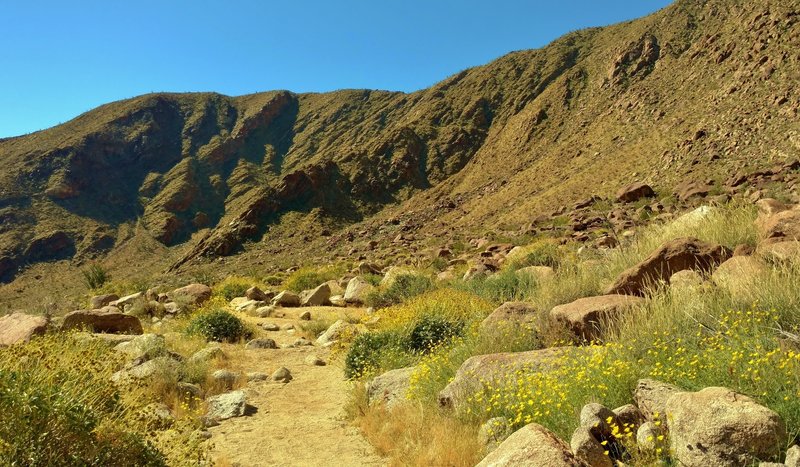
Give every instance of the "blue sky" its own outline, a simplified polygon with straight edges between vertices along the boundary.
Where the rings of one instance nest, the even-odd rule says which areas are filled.
[[[149,92],[217,91],[231,96],[280,88],[300,92],[361,88],[412,91],[423,88],[468,67],[483,64],[510,51],[540,47],[571,30],[614,23],[642,16],[670,4],[669,0],[563,0],[559,1],[513,0],[405,0],[294,0],[290,1],[138,0],[127,2],[85,0],[61,1],[28,0],[4,3],[0,12],[0,137],[27,133],[62,123],[100,104]]]

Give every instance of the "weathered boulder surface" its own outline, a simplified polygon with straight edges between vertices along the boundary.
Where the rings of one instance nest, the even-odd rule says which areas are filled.
[[[513,467],[522,466],[573,467],[589,467],[585,462],[577,458],[572,454],[568,445],[554,434],[540,425],[532,423],[521,428],[512,434],[480,462],[476,467]]]
[[[647,258],[638,264],[628,269],[621,274],[608,290],[606,294],[623,294],[644,296],[648,288],[656,284],[660,281],[668,281],[671,276],[681,270],[690,269],[708,272],[731,256],[731,251],[725,247],[692,238],[680,238],[668,242],[660,247]]]
[[[231,392],[214,396],[207,399],[207,404],[208,408],[206,417],[211,420],[218,421],[224,420],[245,415],[247,403],[247,398],[245,392],[241,390]]]
[[[482,381],[489,381],[495,379],[500,379],[519,370],[532,371],[541,371],[558,365],[560,357],[569,351],[581,351],[573,347],[555,347],[545,349],[523,352],[503,353],[473,356],[465,361],[457,371],[453,379],[438,395],[438,399],[440,406],[454,409],[460,411],[468,397],[481,390],[483,386]]]
[[[348,283],[344,295],[344,300],[346,303],[359,304],[363,304],[366,300],[367,295],[375,288],[361,277],[353,277]]]
[[[5,316],[0,317],[0,347],[12,345],[18,343],[24,343],[29,341],[33,336],[44,334],[48,324],[48,319],[43,316],[39,316],[31,315],[19,312],[16,312]]]
[[[644,301],[642,298],[628,295],[613,294],[600,296],[582,298],[570,303],[556,306],[550,312],[551,317],[557,321],[563,323],[577,336],[586,340],[593,340],[601,338],[607,321],[631,308],[640,304]]]
[[[289,291],[283,291],[278,294],[272,299],[272,304],[276,306],[289,307],[295,307],[300,306],[301,302],[299,296],[293,292]]]
[[[664,419],[666,411],[667,400],[674,394],[681,391],[681,389],[673,385],[650,379],[640,379],[637,383],[634,393],[633,398],[636,405],[647,420],[652,420],[656,418]]]
[[[307,292],[301,299],[301,306],[321,306],[330,304],[331,291],[330,287],[327,283],[323,283],[314,289]]]
[[[625,203],[638,201],[640,199],[647,197],[651,197],[655,196],[654,190],[648,185],[642,182],[638,182],[622,188],[617,192],[616,197],[617,201]]]
[[[756,403],[753,399],[725,388],[709,387],[697,392],[677,392],[667,400],[666,409],[668,416],[671,449],[679,465],[689,467],[718,467],[736,465],[749,465],[757,460],[770,460],[778,455],[787,442],[786,426],[777,413]]]
[[[416,367],[407,367],[389,371],[375,378],[367,384],[367,396],[370,404],[379,403],[385,403],[387,408],[391,408],[405,400],[410,384],[410,379]]]
[[[169,297],[174,300],[178,297],[184,297],[197,307],[211,298],[212,292],[211,288],[203,284],[195,283],[173,290],[169,295]]]
[[[90,305],[91,309],[99,309],[110,304],[110,303],[119,299],[120,297],[116,294],[104,294],[102,295],[95,296],[90,299]]]
[[[340,340],[344,336],[350,333],[356,334],[361,332],[363,330],[357,325],[351,324],[343,320],[338,320],[330,326],[326,331],[317,338],[316,343],[317,345],[324,346],[329,345],[336,341]]]
[[[100,333],[143,334],[143,329],[140,321],[136,316],[127,315],[118,310],[110,307],[99,310],[79,310],[68,313],[64,318],[62,325],[62,330],[88,328],[91,332]]]

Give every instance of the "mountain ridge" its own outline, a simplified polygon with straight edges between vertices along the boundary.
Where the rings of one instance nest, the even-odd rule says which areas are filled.
[[[649,181],[667,195],[679,181],[712,179],[718,186],[730,174],[791,160],[799,151],[798,99],[791,92],[799,61],[795,49],[799,35],[797,7],[788,1],[681,0],[647,17],[615,25],[572,32],[539,49],[511,52],[487,64],[461,71],[430,87],[413,93],[361,90],[298,94],[281,90],[229,98],[217,93],[151,94],[103,105],[55,128],[0,141],[0,157],[9,169],[0,178],[0,277],[10,282],[32,264],[57,259],[80,261],[103,258],[130,239],[130,232],[154,238],[181,256],[160,267],[177,271],[180,267],[273,244],[285,244],[283,249],[327,250],[327,235],[359,223],[417,209],[434,209],[423,231],[428,236],[484,230],[486,225],[519,229],[538,216],[590,195],[606,195],[635,180]],[[296,238],[283,218],[293,213],[315,222],[292,219],[310,229]]]

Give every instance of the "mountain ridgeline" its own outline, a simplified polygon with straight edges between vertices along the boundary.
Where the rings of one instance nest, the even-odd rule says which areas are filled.
[[[608,195],[624,184],[640,179],[668,192],[685,179],[723,181],[732,174],[785,162],[800,155],[800,97],[796,92],[800,70],[800,6],[793,0],[680,0],[655,14],[622,24],[573,32],[540,49],[514,52],[488,64],[461,72],[429,88],[413,93],[359,90],[304,94],[279,91],[232,97],[212,93],[152,94],[104,105],[57,127],[0,142],[0,281],[10,281],[30,264],[57,259],[99,258],[120,247],[132,235],[149,235],[168,247],[181,249],[178,258],[163,267],[175,269],[202,259],[235,254],[285,222],[287,212],[316,219],[304,236],[313,239],[393,210],[436,210],[436,229],[468,229],[491,225],[522,225],[537,215],[593,194]]]

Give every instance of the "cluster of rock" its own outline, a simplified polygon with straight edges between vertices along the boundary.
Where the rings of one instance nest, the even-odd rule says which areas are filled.
[[[489,420],[481,429],[481,436],[490,452],[478,466],[504,466],[527,465],[611,467],[622,465],[639,457],[669,452],[675,464],[688,467],[707,467],[757,464],[767,466],[800,466],[800,445],[789,449],[782,464],[767,462],[777,459],[788,441],[785,423],[775,412],[758,404],[749,397],[721,387],[709,387],[696,392],[684,391],[674,386],[652,380],[640,380],[633,395],[634,403],[611,410],[596,403],[587,404],[580,412],[580,424],[567,444],[547,429],[533,422],[513,432],[510,421],[500,418]]]

